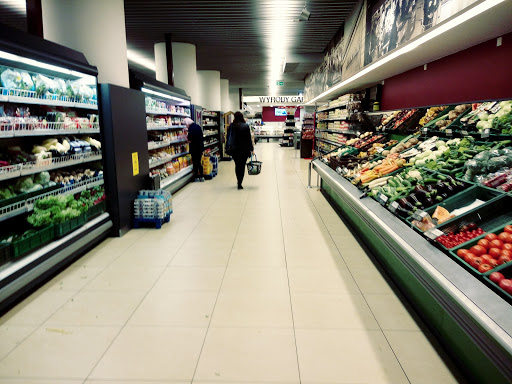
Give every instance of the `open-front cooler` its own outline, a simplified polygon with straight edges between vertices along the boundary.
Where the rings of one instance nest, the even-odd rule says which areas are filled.
[[[320,177],[320,189],[331,203],[352,226],[366,246],[376,257],[385,270],[461,368],[476,382],[510,382],[512,377],[512,303],[509,284],[500,283],[500,279],[511,280],[512,210],[510,187],[512,180],[512,149],[510,137],[492,137],[484,131],[467,135],[470,128],[462,126],[445,137],[425,129],[386,148],[371,158],[359,162],[357,152],[347,153],[348,149],[339,149],[312,162],[312,167]],[[504,121],[510,113],[509,101],[502,101],[503,113],[497,117]]]
[[[2,26],[0,32],[0,261],[0,307],[4,308],[50,273],[105,237],[112,225],[106,209],[106,201],[103,183],[102,144],[97,95],[97,69],[88,64],[83,54],[58,45]]]
[[[136,71],[130,70],[130,82],[131,88],[142,91],[145,97],[146,119],[146,126],[148,135],[149,169],[150,176],[159,179],[160,188],[173,192],[185,185],[192,177],[192,164],[187,136],[187,128],[183,120],[191,115],[191,107],[190,98],[182,90],[157,81]]]

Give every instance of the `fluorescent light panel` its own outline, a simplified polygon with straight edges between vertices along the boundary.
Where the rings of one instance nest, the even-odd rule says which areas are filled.
[[[159,92],[143,87],[142,89],[141,87],[141,91],[145,93],[150,94],[164,98],[170,99],[171,100],[178,101],[188,106],[190,105],[190,101],[176,97]]]
[[[306,103],[306,105],[310,105],[318,100],[327,96],[334,92],[338,89],[346,85],[371,72],[390,61],[395,59],[399,56],[411,51],[432,39],[446,32],[478,15],[503,2],[505,0],[486,0],[451,20],[428,32],[422,36],[391,53],[375,63],[370,65],[355,75],[324,92]]]

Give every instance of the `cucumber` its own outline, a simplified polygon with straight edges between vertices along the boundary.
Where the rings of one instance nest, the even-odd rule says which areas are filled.
[[[441,174],[437,174],[436,176],[438,180],[444,181],[448,178],[447,177]]]
[[[426,184],[437,183],[438,181],[438,179],[432,178],[427,178],[422,181]]]

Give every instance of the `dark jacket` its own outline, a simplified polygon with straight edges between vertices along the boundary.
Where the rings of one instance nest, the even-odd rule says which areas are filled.
[[[235,140],[236,152],[234,156],[245,157],[247,158],[251,156],[251,153],[254,149],[249,125],[245,123],[239,125],[232,123],[228,128],[228,136],[231,129],[235,129]]]
[[[200,153],[204,151],[203,132],[201,128],[198,124],[194,123],[189,126],[188,131],[188,139],[190,143],[189,148],[189,153]]]

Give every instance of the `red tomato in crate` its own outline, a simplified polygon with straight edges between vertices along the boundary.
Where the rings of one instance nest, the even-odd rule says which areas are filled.
[[[490,247],[490,241],[485,239],[480,239],[477,244],[484,247],[487,251]]]
[[[465,258],[465,256],[469,251],[466,249],[461,249],[457,250],[457,256],[463,259]]]
[[[502,273],[498,272],[494,272],[489,275],[490,280],[497,284],[503,279],[504,279],[504,275]]]
[[[490,264],[484,263],[478,267],[478,271],[482,273],[488,272],[489,271],[493,268]]]
[[[498,248],[491,248],[488,250],[488,254],[495,259],[497,259],[501,256],[501,252],[502,250]]]
[[[493,240],[497,239],[499,237],[493,233],[488,233],[490,234],[487,234],[484,238],[490,242]]]
[[[511,258],[512,258],[512,251],[504,249],[502,250],[501,251],[500,256],[507,256]]]
[[[484,263],[491,264],[492,261],[497,261],[494,258],[487,254],[482,255],[481,257],[484,261]]]
[[[490,241],[490,246],[496,248],[500,248],[501,250],[504,244],[501,240],[497,239]]]
[[[504,244],[502,249],[504,249],[512,251],[512,244],[510,243],[506,243]]]
[[[500,256],[498,260],[498,263],[501,265],[506,263],[510,263],[508,262],[512,261],[512,258],[508,256]]]
[[[480,245],[475,245],[469,249],[469,253],[470,252],[476,255],[476,256],[480,256],[486,254],[487,251],[486,248]]]
[[[507,225],[506,227],[505,225],[504,231],[508,233],[511,233],[512,235],[512,225]]]
[[[484,263],[482,258],[480,257],[474,257],[471,263],[470,264],[472,267],[478,270],[480,266],[480,265]]]
[[[471,265],[473,261],[476,256],[468,251],[464,257],[464,261],[469,264]]]
[[[511,237],[512,235],[506,232],[503,232],[498,235],[498,239],[504,243],[511,243]]]
[[[502,279],[499,283],[500,288],[501,288],[507,292],[508,294],[512,294],[512,280],[508,279]]]

